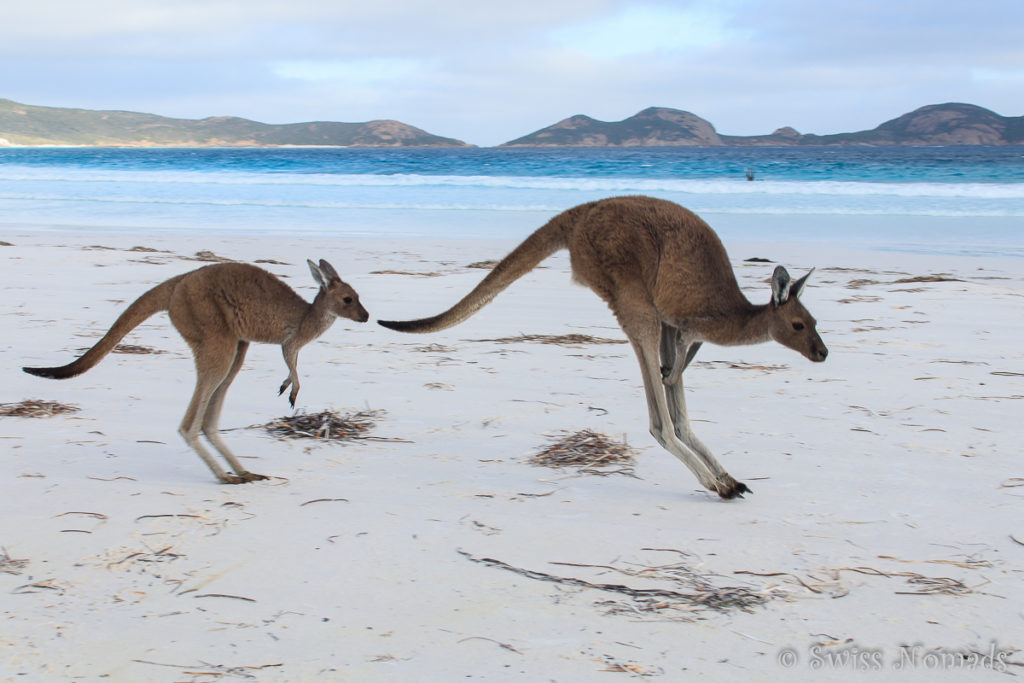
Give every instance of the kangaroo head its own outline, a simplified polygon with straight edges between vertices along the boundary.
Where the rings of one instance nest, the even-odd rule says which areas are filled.
[[[369,318],[369,314],[361,304],[357,292],[349,285],[342,280],[334,268],[325,260],[321,259],[318,265],[309,260],[307,262],[315,281],[320,285],[322,293],[327,299],[328,308],[334,315],[358,322],[366,322]]]
[[[770,305],[769,335],[777,342],[800,353],[813,362],[822,362],[827,358],[828,350],[816,330],[816,320],[800,302],[799,297],[813,269],[803,277],[794,282],[784,267],[778,266],[773,273],[772,282],[772,299]]]

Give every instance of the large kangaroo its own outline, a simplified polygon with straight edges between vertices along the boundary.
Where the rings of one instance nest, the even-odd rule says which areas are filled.
[[[172,323],[193,350],[197,378],[195,390],[178,431],[222,483],[235,484],[268,478],[247,471],[221,440],[218,431],[219,416],[227,390],[241,368],[250,342],[280,344],[289,373],[280,388],[279,395],[290,385],[289,401],[293,407],[300,387],[296,367],[299,349],[325,332],[338,316],[365,323],[369,317],[354,289],[341,280],[334,268],[323,259],[318,264],[306,261],[320,289],[311,305],[273,274],[255,266],[242,263],[223,263],[206,266],[170,279],[143,294],[125,310],[102,339],[78,359],[65,366],[49,368],[23,367],[26,373],[60,380],[80,375],[100,362],[126,334],[157,312],[168,311]],[[199,441],[200,431],[229,464],[234,473],[228,475]]]
[[[810,273],[794,282],[782,266],[775,268],[769,304],[752,305],[741,292],[724,247],[712,229],[696,215],[675,203],[650,197],[617,197],[583,204],[555,216],[510,253],[463,299],[438,316],[409,321],[378,321],[385,327],[405,332],[433,332],[461,323],[555,251],[568,248],[574,279],[595,291],[610,307],[630,341],[640,363],[650,417],[650,431],[656,440],[688,466],[703,486],[728,499],[750,491],[747,486],[731,477],[693,433],[688,420],[681,375],[704,341],[725,345],[755,344],[773,339],[816,362],[825,361],[828,351],[816,331],[816,321],[798,300]]]

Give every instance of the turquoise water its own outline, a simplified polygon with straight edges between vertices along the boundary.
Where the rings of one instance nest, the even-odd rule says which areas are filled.
[[[454,237],[520,237],[555,213],[585,201],[622,194],[649,194],[682,203],[738,238],[846,241],[912,249],[984,249],[1024,254],[1024,147],[845,148],[820,148],[436,149],[146,149],[0,148],[0,229],[38,230],[235,231],[282,234],[395,235]]]

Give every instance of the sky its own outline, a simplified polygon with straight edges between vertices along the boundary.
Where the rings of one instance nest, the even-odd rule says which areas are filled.
[[[268,123],[393,119],[480,146],[497,145],[578,114],[615,122],[653,105],[684,109],[710,121],[721,134],[763,135],[783,126],[820,134],[865,130],[926,104],[968,101],[1007,116],[1024,116],[1024,0],[976,0],[970,3],[929,0],[675,0],[519,0],[493,3],[479,0],[114,0],[4,0],[0,21],[0,97],[33,105],[138,111],[182,118],[234,115]]]

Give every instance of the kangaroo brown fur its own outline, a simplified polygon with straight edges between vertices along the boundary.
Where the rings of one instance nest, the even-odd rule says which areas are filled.
[[[298,350],[327,331],[337,316],[364,323],[370,318],[354,289],[344,282],[329,263],[321,259],[319,265],[306,261],[320,289],[312,304],[307,302],[276,276],[258,267],[243,263],[218,263],[173,277],[144,293],[122,313],[106,334],[80,358],[65,366],[48,368],[24,367],[25,372],[46,378],[63,379],[78,376],[98,364],[131,330],[156,313],[167,310],[172,323],[193,350],[197,385],[178,431],[222,483],[237,484],[267,477],[246,471],[218,435],[219,416],[227,390],[241,368],[250,342],[280,344],[289,373],[279,390],[279,395],[290,385],[289,401],[293,407],[300,387],[296,367]],[[234,473],[226,473],[199,440],[200,431],[229,464]]]
[[[689,427],[681,376],[703,342],[725,345],[755,344],[773,339],[816,362],[824,361],[828,352],[816,330],[816,321],[798,300],[810,273],[794,282],[782,266],[777,267],[772,279],[772,296],[768,304],[754,305],[741,292],[724,246],[711,228],[695,214],[675,203],[650,197],[634,196],[605,199],[580,205],[555,216],[503,259],[468,295],[446,311],[435,316],[411,321],[379,321],[382,326],[405,332],[430,332],[445,329],[465,320],[555,251],[568,248],[574,279],[595,291],[609,306],[632,345],[640,364],[650,418],[650,432],[658,442],[688,466],[703,486],[728,499],[749,491],[748,487],[730,476]]]

